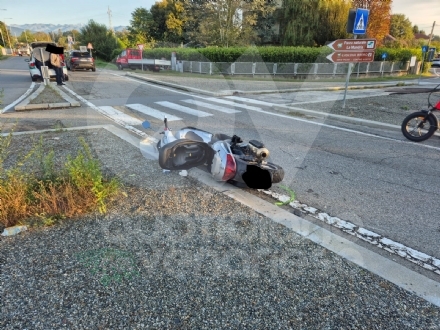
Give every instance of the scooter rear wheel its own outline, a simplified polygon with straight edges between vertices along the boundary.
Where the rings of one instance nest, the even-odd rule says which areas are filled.
[[[402,123],[401,128],[403,135],[408,139],[415,142],[420,142],[428,139],[434,134],[437,129],[437,121],[434,115],[419,111],[411,114],[406,117]]]
[[[265,163],[267,164],[261,165],[261,168],[269,171],[272,175],[272,183],[278,183],[282,181],[284,177],[284,171],[282,167],[278,165],[269,162]]]

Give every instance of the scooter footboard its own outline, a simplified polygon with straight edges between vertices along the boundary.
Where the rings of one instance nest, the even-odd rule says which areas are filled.
[[[161,168],[171,170],[184,170],[196,167],[204,164],[212,160],[214,152],[208,144],[204,142],[185,139],[179,139],[165,145],[160,148],[158,161]]]

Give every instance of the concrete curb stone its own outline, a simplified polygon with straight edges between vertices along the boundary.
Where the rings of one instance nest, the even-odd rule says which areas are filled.
[[[39,96],[46,86],[46,85],[40,83],[40,87],[33,93],[19,104],[14,107],[15,111],[34,110],[48,109],[63,108],[75,107],[79,107],[82,105],[77,101],[76,101],[58,88],[51,84],[47,84],[48,88],[51,88],[58,94],[67,102],[53,103],[31,104],[29,102]]]

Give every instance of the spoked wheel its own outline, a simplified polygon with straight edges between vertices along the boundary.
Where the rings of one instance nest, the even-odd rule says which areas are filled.
[[[434,115],[421,112],[416,112],[407,116],[402,123],[401,128],[403,135],[408,139],[415,142],[420,142],[425,140],[429,138],[434,134],[437,129],[437,121]]]

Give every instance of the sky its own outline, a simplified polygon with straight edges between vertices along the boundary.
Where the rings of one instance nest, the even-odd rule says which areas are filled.
[[[0,0],[0,21],[5,21],[7,25],[12,24],[20,25],[37,23],[50,24],[81,24],[85,25],[91,19],[101,24],[109,25],[109,18],[107,12],[109,7],[112,14],[112,26],[128,26],[131,19],[131,13],[140,6],[149,10],[156,0],[108,0],[104,2],[101,0],[97,1],[89,0],[60,0],[57,2],[50,0]],[[434,30],[434,34],[440,35],[440,0],[393,0],[392,11],[393,14],[404,14],[410,21],[428,34],[431,30],[434,21],[436,21],[436,26]]]

